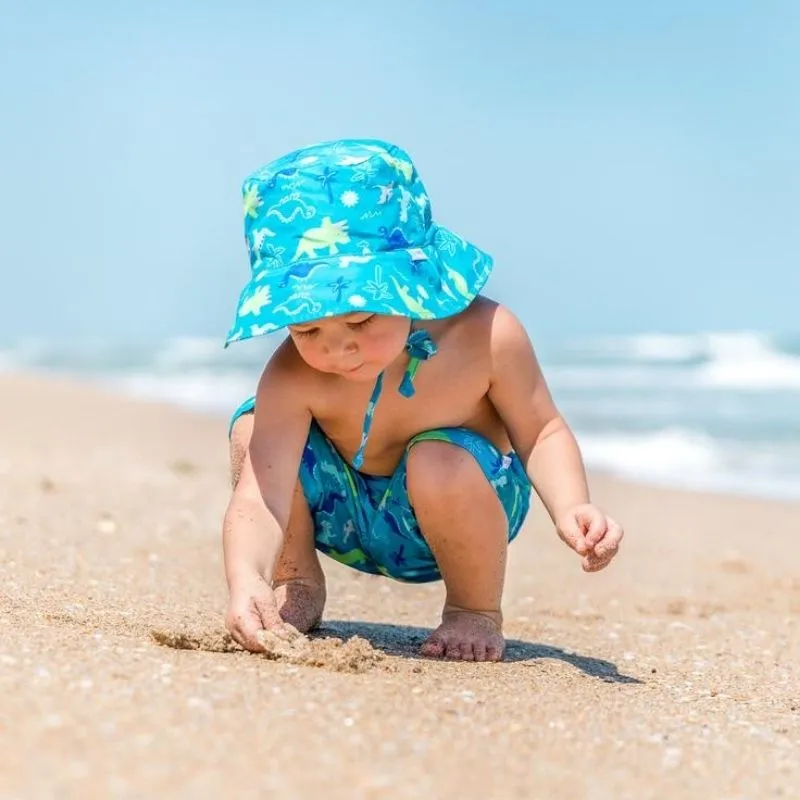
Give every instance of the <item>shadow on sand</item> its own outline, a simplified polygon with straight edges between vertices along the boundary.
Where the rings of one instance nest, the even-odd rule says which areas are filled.
[[[312,637],[331,636],[346,639],[357,635],[370,642],[372,646],[388,655],[422,659],[418,649],[431,630],[417,627],[380,623],[333,620],[325,620],[320,628],[313,633]],[[644,683],[640,679],[619,672],[618,667],[612,662],[568,652],[560,648],[548,645],[508,639],[505,659],[507,663],[552,659],[565,662],[580,670],[586,675],[608,683],[637,684]]]

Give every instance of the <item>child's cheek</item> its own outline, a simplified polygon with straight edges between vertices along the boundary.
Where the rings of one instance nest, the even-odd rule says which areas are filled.
[[[313,368],[320,369],[324,366],[324,358],[320,347],[316,346],[312,343],[300,343],[297,349],[304,361]]]
[[[366,337],[360,344],[362,355],[366,361],[375,362],[380,362],[386,360],[386,354],[392,349],[392,336],[376,336]]]
[[[390,331],[380,337],[374,344],[373,359],[387,363],[392,362],[404,349],[406,338],[404,334],[398,335],[397,331]]]

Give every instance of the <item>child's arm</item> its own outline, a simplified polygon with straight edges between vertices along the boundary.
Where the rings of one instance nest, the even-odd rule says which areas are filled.
[[[563,540],[584,558],[584,568],[593,571],[604,567],[615,554],[623,534],[619,526],[591,504],[584,463],[575,437],[555,405],[529,338],[521,323],[506,309],[498,306],[492,325],[492,373],[489,397],[503,420],[515,451],[525,465],[529,477]]]
[[[296,378],[278,355],[266,368],[259,384],[249,451],[225,515],[223,541],[225,568],[230,594],[227,623],[234,638],[249,649],[260,649],[255,635],[264,627],[280,629],[282,624],[272,593],[271,584],[274,569],[284,541],[303,447],[307,438],[311,416]]]

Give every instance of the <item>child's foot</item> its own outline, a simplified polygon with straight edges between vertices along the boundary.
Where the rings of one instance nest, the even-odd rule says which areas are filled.
[[[300,579],[277,582],[274,585],[274,592],[280,615],[284,622],[289,623],[302,633],[306,633],[318,626],[321,620],[326,598],[326,591],[324,583],[316,583]]]
[[[469,661],[502,661],[505,646],[505,641],[501,631],[500,615],[494,615],[458,610],[446,610],[442,616],[443,622],[428,638],[421,648],[422,654],[430,657]]]

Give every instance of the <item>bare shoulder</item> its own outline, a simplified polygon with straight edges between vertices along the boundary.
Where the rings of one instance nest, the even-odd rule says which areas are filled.
[[[524,326],[517,316],[506,305],[480,295],[453,323],[461,337],[475,347],[482,348],[492,358],[508,353],[520,354],[531,350],[530,338]]]
[[[484,352],[490,376],[489,383],[494,387],[511,382],[517,385],[526,385],[532,389],[544,380],[540,365],[528,332],[516,314],[503,304],[486,298],[480,298],[480,302],[474,303],[469,316],[465,318],[465,324],[470,330],[469,336]]]
[[[263,369],[259,384],[259,393],[264,392],[285,397],[308,398],[310,392],[318,388],[319,374],[305,363],[297,351],[291,339],[287,337],[276,349]]]

